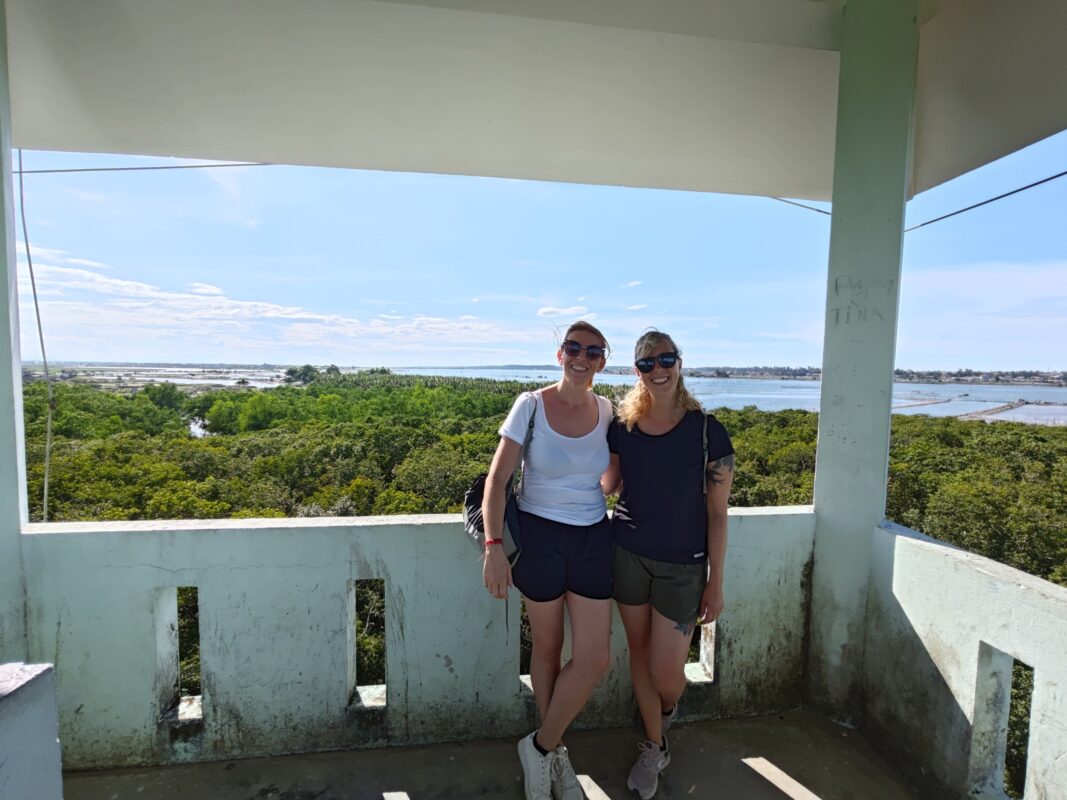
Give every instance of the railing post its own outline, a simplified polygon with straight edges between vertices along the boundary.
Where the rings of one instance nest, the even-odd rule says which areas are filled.
[[[908,191],[918,35],[917,0],[849,0],[844,10],[838,104],[821,403],[814,499],[817,522],[813,574],[807,699],[817,708],[841,718],[855,718],[860,710],[866,603],[873,531],[884,515],[904,209]]]
[[[0,168],[2,187],[0,222],[3,246],[0,256],[0,349],[0,662],[25,660],[27,653],[25,618],[26,603],[21,552],[21,528],[27,517],[25,498],[25,467],[22,423],[21,364],[19,348],[19,327],[16,286],[17,278],[11,155],[11,117],[7,57],[6,6],[4,0],[0,0]]]

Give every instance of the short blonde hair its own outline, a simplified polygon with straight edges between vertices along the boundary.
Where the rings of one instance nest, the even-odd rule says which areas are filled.
[[[619,404],[618,417],[625,425],[628,431],[632,430],[635,424],[650,410],[652,403],[651,395],[639,377],[636,383]],[[681,355],[680,349],[668,334],[652,328],[644,332],[635,343],[634,357],[635,361],[648,356],[664,342],[668,343],[675,352]],[[685,385],[683,376],[679,374],[675,397],[676,408],[685,411],[694,410],[703,411],[703,406],[689,391]]]

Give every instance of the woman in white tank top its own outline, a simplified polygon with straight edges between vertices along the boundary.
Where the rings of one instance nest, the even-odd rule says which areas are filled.
[[[594,376],[606,366],[607,343],[600,331],[585,321],[570,326],[556,355],[563,371],[558,383],[519,396],[500,429],[501,439],[489,472],[482,510],[487,544],[483,567],[484,584],[494,597],[505,598],[509,585],[516,585],[523,594],[532,634],[531,678],[542,726],[519,742],[518,749],[524,772],[526,800],[580,800],[583,796],[561,736],[582,708],[608,666],[612,581],[611,529],[606,516],[603,475],[610,464],[606,433],[613,417],[611,403],[591,392]],[[532,414],[534,422],[532,438],[523,459],[523,487],[518,501],[523,554],[512,570],[497,543],[502,533],[506,487],[519,461]],[[560,669],[563,637],[564,605],[570,614],[573,658]]]

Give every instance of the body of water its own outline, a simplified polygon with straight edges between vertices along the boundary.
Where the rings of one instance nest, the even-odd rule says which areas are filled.
[[[932,416],[958,416],[1049,425],[1067,425],[1067,388],[1041,385],[1002,385],[896,383],[893,389],[892,412],[902,414],[926,414]],[[205,387],[230,386],[242,381],[250,388],[268,388],[284,384],[284,368],[242,367],[223,365],[66,365],[77,370],[77,380],[133,390],[148,383],[168,382]],[[685,380],[688,387],[707,408],[727,407],[735,409],[752,406],[769,411],[792,409],[819,411],[821,381],[802,380],[690,377]],[[559,379],[559,370],[554,368],[427,368],[393,368],[396,374],[452,376],[548,384]],[[627,386],[634,384],[634,376],[625,374],[602,373],[596,377],[599,383]]]
[[[896,383],[893,389],[893,413],[938,416],[981,416],[988,419],[1058,425],[1067,424],[1067,387],[1011,385],[927,384]],[[685,379],[690,390],[708,408],[725,407],[735,409],[751,406],[770,411],[792,409],[819,411],[821,381],[689,377]],[[402,368],[392,370],[400,374],[420,374],[550,383],[558,380],[558,371],[542,369]],[[627,375],[604,373],[597,376],[597,382],[617,385],[633,385],[634,377]],[[1022,400],[1028,404],[987,416],[991,411]]]

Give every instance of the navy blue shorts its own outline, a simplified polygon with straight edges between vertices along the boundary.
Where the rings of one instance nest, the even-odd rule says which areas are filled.
[[[601,521],[589,526],[571,525],[550,520],[519,510],[519,520],[523,551],[512,571],[513,583],[527,599],[537,602],[553,601],[568,591],[589,599],[611,599],[613,589],[613,560],[611,524],[606,515]]]

